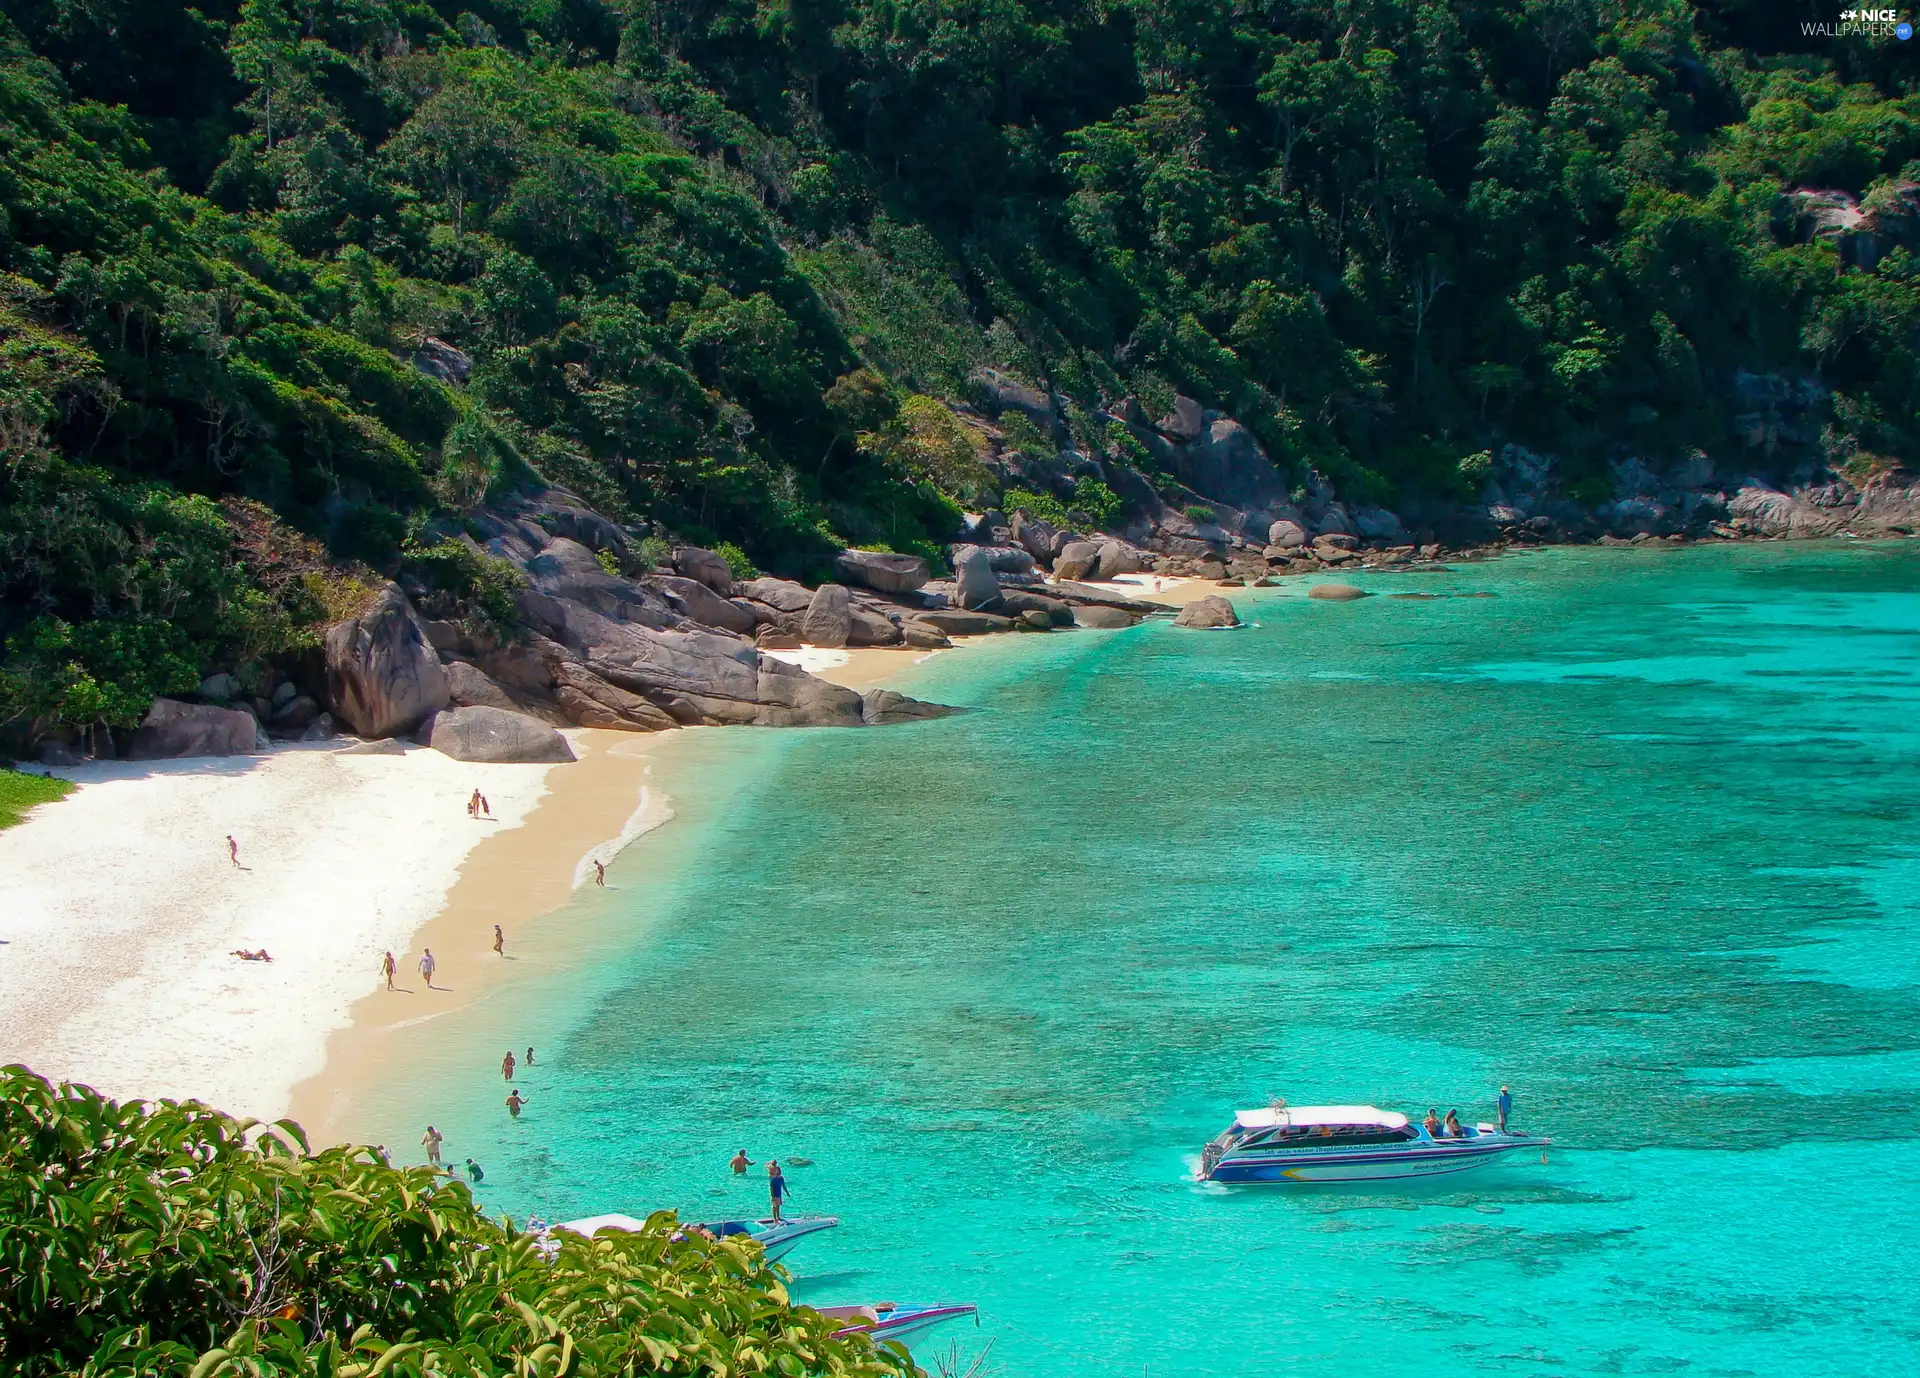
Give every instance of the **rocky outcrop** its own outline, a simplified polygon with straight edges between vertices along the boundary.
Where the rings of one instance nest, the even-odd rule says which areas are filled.
[[[1010,532],[1013,540],[1041,563],[1051,564],[1070,539],[1069,535],[1046,522],[1030,517],[1023,511],[1015,511],[1010,520]]]
[[[1094,572],[1099,561],[1100,547],[1097,543],[1085,541],[1074,541],[1063,545],[1054,562],[1053,571],[1056,579],[1078,581],[1096,577]]]
[[[1073,610],[1064,601],[1026,590],[1004,590],[1002,596],[1001,611],[1008,615],[1021,616],[1030,613],[1036,613],[1046,617],[1050,626],[1074,626]]]
[[[989,546],[962,546],[955,549],[954,601],[960,609],[975,610],[991,607],[999,602],[1000,584],[995,572]]]
[[[847,646],[851,636],[852,623],[850,595],[845,587],[827,583],[814,592],[803,618],[800,634],[805,642],[819,647],[836,648]]]
[[[577,726],[636,731],[658,731],[671,729],[679,725],[670,714],[644,697],[614,685],[582,666],[567,660],[559,660],[553,667],[553,699],[568,721]]]
[[[1303,547],[1307,544],[1308,538],[1306,531],[1297,519],[1282,519],[1271,522],[1267,535],[1268,544],[1284,551],[1295,550]]]
[[[1050,395],[1020,382],[997,370],[985,367],[976,369],[969,376],[969,381],[994,415],[1010,410],[1024,415],[1049,436],[1055,436],[1059,429],[1058,405]]]
[[[734,591],[734,582],[731,567],[723,556],[709,550],[689,546],[676,549],[673,553],[674,568],[683,577],[698,581],[722,597],[730,597]]]
[[[135,734],[126,759],[137,761],[203,756],[227,756],[251,753],[265,745],[258,723],[250,712],[208,704],[193,704],[166,698],[156,698]]]
[[[947,634],[939,628],[917,618],[910,618],[903,621],[901,628],[903,639],[908,646],[925,649],[948,649],[952,644]]]
[[[926,720],[947,716],[961,710],[950,706],[920,701],[889,689],[880,688],[867,691],[862,697],[862,713],[864,724],[871,726],[889,725],[903,722]]]
[[[1014,619],[993,613],[952,609],[934,609],[916,613],[914,620],[925,626],[930,626],[950,636],[980,635],[1013,630]]]
[[[1072,616],[1078,626],[1096,629],[1120,629],[1135,626],[1140,619],[1119,608],[1099,606],[1082,606],[1072,609]]]
[[[532,589],[553,598],[580,604],[603,616],[659,629],[675,626],[683,616],[658,589],[607,573],[591,550],[569,538],[553,538],[537,553],[523,563]]]
[[[1100,606],[1121,609],[1136,617],[1143,617],[1151,613],[1177,611],[1172,605],[1134,598],[1116,592],[1095,588],[1068,580],[1059,580],[1047,585],[1046,591],[1051,597],[1079,606]]]
[[[848,608],[849,629],[846,645],[857,648],[899,645],[903,639],[900,628],[891,617],[878,609],[855,601]]]
[[[929,571],[926,561],[918,556],[884,552],[846,549],[834,561],[835,572],[848,583],[888,593],[907,593],[921,588],[929,580]]]
[[[429,714],[445,707],[450,699],[446,675],[417,615],[397,586],[387,584],[370,611],[332,626],[325,639],[326,694],[331,711],[358,735],[375,738],[395,736],[412,730]]]
[[[659,575],[650,577],[647,583],[661,592],[670,606],[690,621],[738,635],[752,635],[761,623],[751,609],[716,592],[705,583],[688,577]]]
[[[427,336],[408,354],[408,360],[417,371],[450,386],[465,386],[473,367],[471,357],[461,350],[434,336]]]
[[[1217,595],[1208,595],[1185,605],[1175,618],[1173,624],[1178,627],[1194,629],[1217,629],[1237,627],[1240,621],[1231,603],[1226,599]]]
[[[552,727],[522,713],[491,706],[470,706],[446,709],[434,716],[428,744],[434,749],[459,761],[494,763],[541,763],[568,762],[577,759],[565,738]]]
[[[1353,601],[1371,596],[1368,591],[1347,583],[1328,582],[1314,584],[1308,591],[1308,598],[1325,601]]]

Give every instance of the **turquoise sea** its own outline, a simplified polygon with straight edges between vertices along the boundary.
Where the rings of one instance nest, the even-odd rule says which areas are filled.
[[[1920,1360],[1920,1298],[1910,1252],[1920,1172],[1920,544],[1547,551],[1431,574],[1362,577],[1381,596],[1347,606],[1306,600],[1302,586],[1234,595],[1251,629],[1197,634],[1169,627],[999,639],[925,663],[901,687],[976,710],[941,722],[869,732],[707,732],[672,782],[680,817],[631,848],[574,917],[584,960],[541,964],[440,1029],[371,1116],[400,1144],[436,1118],[454,1157],[484,1162],[491,1206],[550,1218],[676,1205],[695,1218],[759,1211],[765,1179],[728,1174],[732,1151],[792,1159],[793,1209],[843,1216],[789,1259],[802,1300],[970,1300],[983,1316],[917,1351],[930,1364],[953,1341],[1003,1375],[1216,1375],[1470,1363],[1487,1373],[1865,1374]],[[1196,1150],[1242,1106],[1348,1100],[1487,1119],[1500,1082],[1514,1085],[1517,1125],[1556,1136],[1554,1153],[1425,1187],[1223,1190],[1187,1181]],[[521,1121],[501,1110],[500,1051],[539,1046]]]

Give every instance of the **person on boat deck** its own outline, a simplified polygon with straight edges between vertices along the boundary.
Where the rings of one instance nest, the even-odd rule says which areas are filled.
[[[1498,1127],[1500,1132],[1505,1133],[1512,1106],[1512,1094],[1509,1086],[1503,1085],[1500,1089],[1497,1103],[1498,1113]]]
[[[1464,1138],[1464,1130],[1457,1116],[1457,1110],[1450,1109],[1445,1118],[1444,1127],[1444,1134],[1451,1138]]]
[[[1440,1138],[1441,1125],[1436,1108],[1430,1107],[1423,1122],[1423,1127],[1429,1138]]]
[[[768,1164],[769,1187],[771,1204],[771,1216],[774,1223],[781,1220],[783,1204],[786,1193],[785,1180],[777,1160],[770,1160]]]

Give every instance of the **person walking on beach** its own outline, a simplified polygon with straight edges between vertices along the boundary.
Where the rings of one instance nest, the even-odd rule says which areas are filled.
[[[475,792],[479,814],[490,819],[492,818],[489,801],[477,788]]]
[[[423,954],[419,960],[418,967],[429,989],[433,989],[433,977],[438,964],[429,948],[423,950]]]
[[[429,1164],[436,1167],[441,1166],[441,1156],[440,1151],[444,1136],[433,1126],[429,1124],[421,1142],[426,1147]]]
[[[519,1118],[525,1099],[517,1088],[511,1091],[505,1102],[506,1107],[509,1111],[511,1116],[515,1119]]]
[[[508,1082],[512,1082],[516,1065],[516,1061],[513,1053],[510,1048],[503,1059],[502,1068],[504,1080]]]
[[[485,1171],[470,1157],[464,1161],[471,1181],[475,1184],[485,1181]]]
[[[777,1160],[770,1160],[768,1164],[769,1184],[772,1220],[777,1223],[781,1220],[783,1204],[786,1194],[786,1183]]]
[[[595,880],[597,886],[605,887],[605,868],[603,863],[596,858],[593,863],[595,870]]]
[[[744,1175],[753,1164],[748,1157],[745,1149],[741,1147],[730,1161],[730,1167],[735,1175]]]
[[[1498,1113],[1498,1128],[1501,1133],[1507,1132],[1508,1121],[1512,1106],[1512,1094],[1509,1086],[1501,1085],[1497,1103]]]
[[[504,957],[504,934],[500,925],[496,924],[493,927],[494,936],[493,941],[493,952]]]
[[[386,988],[390,990],[394,989],[394,979],[398,965],[392,953],[389,949],[384,955],[382,962],[382,967]]]
[[[239,867],[237,852],[238,850],[236,841],[232,835],[227,835],[225,840],[227,841],[229,847],[230,863],[235,867]]]

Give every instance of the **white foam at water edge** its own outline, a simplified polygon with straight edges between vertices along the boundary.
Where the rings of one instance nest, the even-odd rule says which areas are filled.
[[[657,795],[643,783],[636,806],[617,836],[597,844],[587,850],[577,863],[571,886],[576,890],[593,881],[593,862],[609,865],[628,846],[645,834],[672,820],[675,815],[667,795]],[[649,764],[647,774],[653,768]]]

